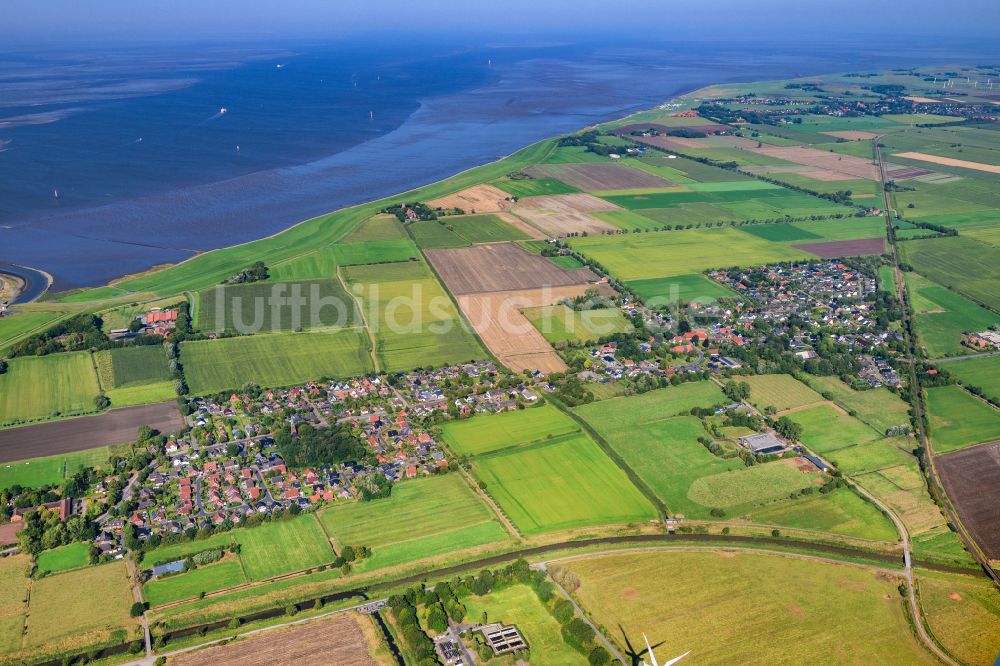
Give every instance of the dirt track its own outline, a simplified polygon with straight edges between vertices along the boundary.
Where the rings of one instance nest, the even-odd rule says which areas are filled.
[[[134,439],[139,426],[146,425],[165,433],[183,428],[184,421],[175,402],[166,402],[157,404],[117,409],[98,415],[64,420],[3,430],[0,430],[0,462],[8,462],[43,456],[55,455],[109,445],[126,443]]]

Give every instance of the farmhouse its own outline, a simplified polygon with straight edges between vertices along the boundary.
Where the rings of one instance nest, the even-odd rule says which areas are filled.
[[[741,445],[748,449],[756,455],[768,455],[781,453],[786,450],[785,445],[772,433],[761,433],[740,438]]]

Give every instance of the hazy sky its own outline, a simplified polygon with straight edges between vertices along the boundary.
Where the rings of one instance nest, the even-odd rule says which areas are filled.
[[[814,34],[878,34],[890,40],[905,35],[926,35],[935,38],[997,38],[1000,27],[1000,0],[811,0],[601,0],[2,0],[0,11],[3,27],[0,48],[61,44],[226,39],[332,38],[375,33],[398,35],[401,31],[434,32],[503,36],[595,34],[602,31],[631,32],[642,38],[745,38],[783,36],[790,40]]]

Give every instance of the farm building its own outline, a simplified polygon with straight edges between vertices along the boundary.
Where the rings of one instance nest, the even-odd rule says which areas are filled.
[[[741,445],[748,449],[756,455],[765,455],[776,454],[784,452],[787,447],[772,433],[761,433],[740,438]]]
[[[503,626],[498,623],[494,623],[481,626],[478,630],[482,632],[487,642],[493,650],[495,655],[500,655],[526,648],[527,644],[515,626]]]

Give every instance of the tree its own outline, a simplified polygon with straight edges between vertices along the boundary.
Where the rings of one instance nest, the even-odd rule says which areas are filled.
[[[750,385],[745,381],[727,381],[723,388],[723,391],[728,398],[735,402],[741,402],[747,400],[750,396]]]
[[[101,411],[106,409],[111,406],[111,401],[106,395],[102,393],[94,398],[94,403],[95,409]]]
[[[144,614],[147,609],[147,604],[144,602],[137,602],[132,603],[130,610],[130,617],[138,617]]]
[[[565,624],[573,618],[574,614],[574,609],[572,603],[566,599],[561,599],[555,603],[552,609],[552,614],[560,624]]]
[[[588,661],[591,666],[606,666],[611,663],[612,660],[610,655],[606,649],[602,646],[595,646],[590,652],[588,656]]]
[[[435,632],[442,633],[448,629],[448,620],[446,615],[440,604],[436,604],[432,606],[427,618],[428,627]]]

